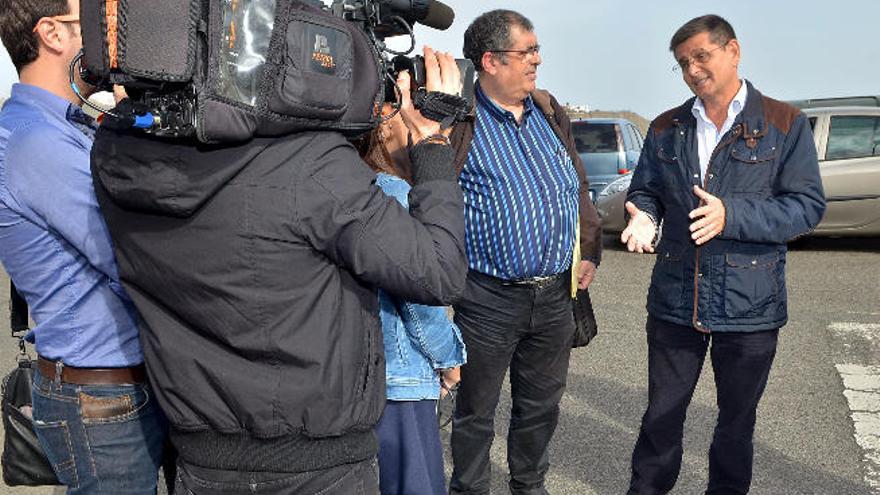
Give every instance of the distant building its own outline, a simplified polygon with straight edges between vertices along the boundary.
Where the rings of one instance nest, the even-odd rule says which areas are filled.
[[[589,106],[584,104],[582,105],[573,105],[567,104],[565,107],[568,113],[571,114],[588,113],[591,111]]]

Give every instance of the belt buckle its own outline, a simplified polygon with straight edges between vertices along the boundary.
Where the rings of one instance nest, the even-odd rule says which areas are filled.
[[[542,290],[546,288],[552,284],[553,280],[554,282],[556,278],[555,274],[550,276],[542,277],[535,277],[533,283],[533,287],[537,290]]]
[[[502,285],[528,287],[538,290],[542,290],[551,284],[557,277],[557,275],[551,275],[549,276],[542,276],[523,279],[510,280]]]

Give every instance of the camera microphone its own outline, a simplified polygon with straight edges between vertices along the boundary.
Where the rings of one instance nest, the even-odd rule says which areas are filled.
[[[455,15],[453,9],[447,5],[437,0],[385,0],[382,3],[393,11],[407,14],[403,16],[411,20],[435,29],[442,30],[448,29],[452,25]]]
[[[453,9],[444,3],[434,0],[428,0],[425,14],[423,18],[419,20],[420,23],[438,30],[446,30],[452,25],[455,15]]]

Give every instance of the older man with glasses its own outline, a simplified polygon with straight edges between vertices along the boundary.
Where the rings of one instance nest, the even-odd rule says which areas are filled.
[[[532,23],[519,13],[496,9],[475,19],[465,33],[464,54],[476,64],[478,75],[476,120],[457,125],[451,138],[458,151],[456,163],[465,200],[466,245],[469,267],[468,282],[461,301],[455,305],[455,321],[461,330],[468,350],[468,363],[463,368],[451,440],[454,468],[450,485],[451,494],[490,493],[490,450],[494,437],[494,416],[505,374],[510,369],[512,408],[507,443],[511,493],[518,494],[545,494],[544,479],[549,467],[548,450],[559,417],[559,403],[565,387],[574,327],[571,292],[573,281],[584,289],[590,284],[600,260],[601,234],[596,210],[590,201],[586,175],[577,152],[566,113],[548,92],[536,89],[537,68],[542,61]],[[581,256],[575,253],[579,231]]]
[[[69,81],[69,65],[82,46],[78,17],[79,0],[0,0],[0,36],[19,74],[20,83],[14,85],[0,116],[0,261],[27,302],[36,326],[27,338],[35,344],[39,358],[33,386],[33,418],[37,436],[60,482],[73,494],[155,494],[165,435],[165,421],[147,385],[135,308],[121,286],[109,236],[97,204],[90,171],[90,152],[97,123],[84,113]],[[91,91],[77,80],[85,95]]]
[[[756,409],[767,382],[776,349],[778,333],[787,320],[785,277],[786,242],[810,232],[821,219],[825,204],[813,139],[806,117],[795,108],[764,96],[737,73],[742,50],[731,25],[719,16],[707,15],[687,21],[673,36],[670,45],[678,70],[695,97],[656,118],[652,123],[628,193],[629,224],[620,237],[631,252],[658,252],[648,296],[648,405],[633,454],[630,494],[660,494],[672,491],[681,467],[683,427],[686,413],[709,348],[717,392],[718,418],[709,455],[708,494],[745,494],[751,483]]]

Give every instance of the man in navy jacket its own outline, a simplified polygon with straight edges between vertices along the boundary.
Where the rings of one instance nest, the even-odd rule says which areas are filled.
[[[696,96],[653,120],[627,198],[628,225],[620,237],[631,252],[658,252],[648,296],[649,401],[632,458],[631,494],[668,493],[674,486],[681,466],[683,422],[710,343],[720,413],[711,446],[708,493],[747,493],[751,479],[756,409],[768,379],[777,344],[778,330],[788,321],[785,280],[786,242],[810,232],[820,222],[825,204],[813,139],[806,117],[795,108],[762,95],[738,74],[740,46],[729,23],[718,16],[706,15],[687,22],[673,36],[670,46],[686,84]]]

